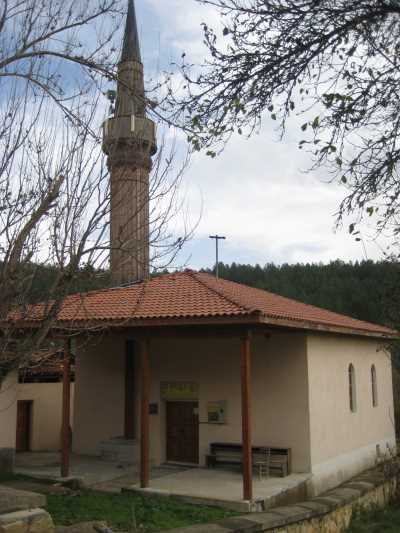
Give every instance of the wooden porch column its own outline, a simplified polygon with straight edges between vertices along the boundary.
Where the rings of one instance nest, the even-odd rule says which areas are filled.
[[[241,340],[241,390],[242,412],[242,436],[243,458],[243,499],[248,501],[252,500],[252,447],[251,424],[251,352],[250,345],[251,335],[250,331],[246,331]]]
[[[71,357],[71,342],[69,338],[64,341],[63,366],[63,375],[62,398],[62,419],[61,442],[61,477],[69,477],[70,461],[70,385]]]
[[[124,433],[125,439],[132,440],[135,438],[135,432],[137,428],[135,428],[135,353],[135,341],[127,339],[125,347],[125,410]]]
[[[150,383],[149,339],[144,339],[140,341],[141,367],[141,450],[140,477],[141,488],[146,488],[149,486],[150,470],[150,445],[149,422],[149,405]]]

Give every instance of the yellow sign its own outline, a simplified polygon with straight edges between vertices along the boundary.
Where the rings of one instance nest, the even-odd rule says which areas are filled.
[[[166,400],[198,400],[198,384],[194,382],[161,382],[161,397]]]

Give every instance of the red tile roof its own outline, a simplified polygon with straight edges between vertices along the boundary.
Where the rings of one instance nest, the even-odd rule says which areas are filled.
[[[258,289],[222,279],[218,280],[209,274],[190,271],[164,275],[124,287],[100,290],[68,296],[64,302],[58,316],[57,326],[62,326],[66,324],[80,327],[88,323],[106,322],[116,325],[178,325],[202,323],[234,323],[241,322],[258,324],[262,323],[288,327],[316,330],[330,330],[338,332],[383,337],[397,336],[397,332],[389,328],[355,319]],[[39,319],[43,308],[36,306],[30,320]]]
[[[34,353],[27,362],[23,366],[19,368],[19,376],[20,382],[27,382],[33,379],[41,378],[41,381],[46,381],[46,377],[56,377],[61,378],[63,371],[63,353],[61,349],[57,351],[51,350],[42,350]],[[75,369],[75,364],[74,357],[72,354],[71,374],[71,378],[74,379]]]

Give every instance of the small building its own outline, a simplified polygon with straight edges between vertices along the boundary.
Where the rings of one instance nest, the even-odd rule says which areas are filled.
[[[46,351],[39,353],[32,357],[29,364],[20,369],[17,390],[17,414],[16,443],[15,447],[17,452],[59,451],[61,447],[62,401],[62,352],[50,352]],[[71,402],[73,402],[74,392],[74,368],[72,364],[71,373]],[[71,428],[73,422],[71,413]]]
[[[85,295],[68,297],[62,309],[57,324],[62,330],[97,331],[89,342],[86,335],[75,342],[76,358],[73,451],[80,454],[111,456],[118,460],[157,465],[167,462],[205,467],[211,443],[217,442],[249,444],[253,446],[289,449],[291,453],[291,472],[311,474],[310,493],[317,494],[374,465],[378,455],[395,446],[391,359],[385,348],[388,339],[396,334],[393,330],[344,316],[263,291],[201,273],[187,271],[161,276],[125,287],[91,292]]]
[[[111,191],[110,220],[110,271],[115,288],[68,296],[63,302],[51,334],[65,337],[63,360],[62,445],[62,476],[69,474],[70,422],[70,351],[76,356],[72,449],[76,453],[139,464],[141,488],[151,485],[150,467],[166,463],[205,467],[216,459],[211,450],[219,446],[236,450],[243,472],[243,501],[252,502],[255,453],[278,450],[289,472],[308,474],[308,494],[317,494],[374,465],[377,458],[395,446],[391,359],[385,344],[398,333],[388,328],[357,320],[260,290],[192,271],[179,272],[151,278],[149,260],[149,175],[157,145],[155,124],[147,115],[147,105],[134,3],[129,0],[121,57],[118,66],[118,83],[115,109],[103,127],[103,148],[108,157]],[[9,459],[15,439],[15,409],[10,409],[3,417],[12,430],[0,432],[0,463]],[[43,306],[32,306],[30,315],[23,318],[31,329],[43,317]],[[14,401],[7,389],[2,396],[2,402]]]

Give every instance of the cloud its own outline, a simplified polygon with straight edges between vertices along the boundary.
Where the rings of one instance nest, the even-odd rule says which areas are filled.
[[[221,260],[249,263],[284,262],[325,262],[336,259],[349,260],[381,257],[380,249],[372,242],[359,243],[348,234],[346,226],[340,231],[335,231],[335,213],[346,192],[343,186],[329,182],[330,176],[322,171],[317,173],[305,172],[312,165],[308,155],[298,149],[300,126],[305,118],[294,118],[289,125],[288,135],[279,143],[275,123],[266,117],[260,133],[249,140],[239,136],[233,138],[221,156],[211,159],[202,154],[195,154],[185,179],[188,201],[195,221],[202,204],[203,216],[193,241],[184,248],[181,260],[189,257],[189,266],[196,268],[212,265],[215,258],[214,245],[207,236],[217,233],[227,236],[227,240],[221,244]],[[145,0],[142,12],[142,26],[147,28],[145,40],[149,61],[157,55],[150,52],[151,48],[161,54],[157,61],[165,64],[185,51],[189,61],[202,62],[205,56],[205,47],[202,42],[201,22],[216,26],[218,19],[213,8],[203,6],[194,0]]]

